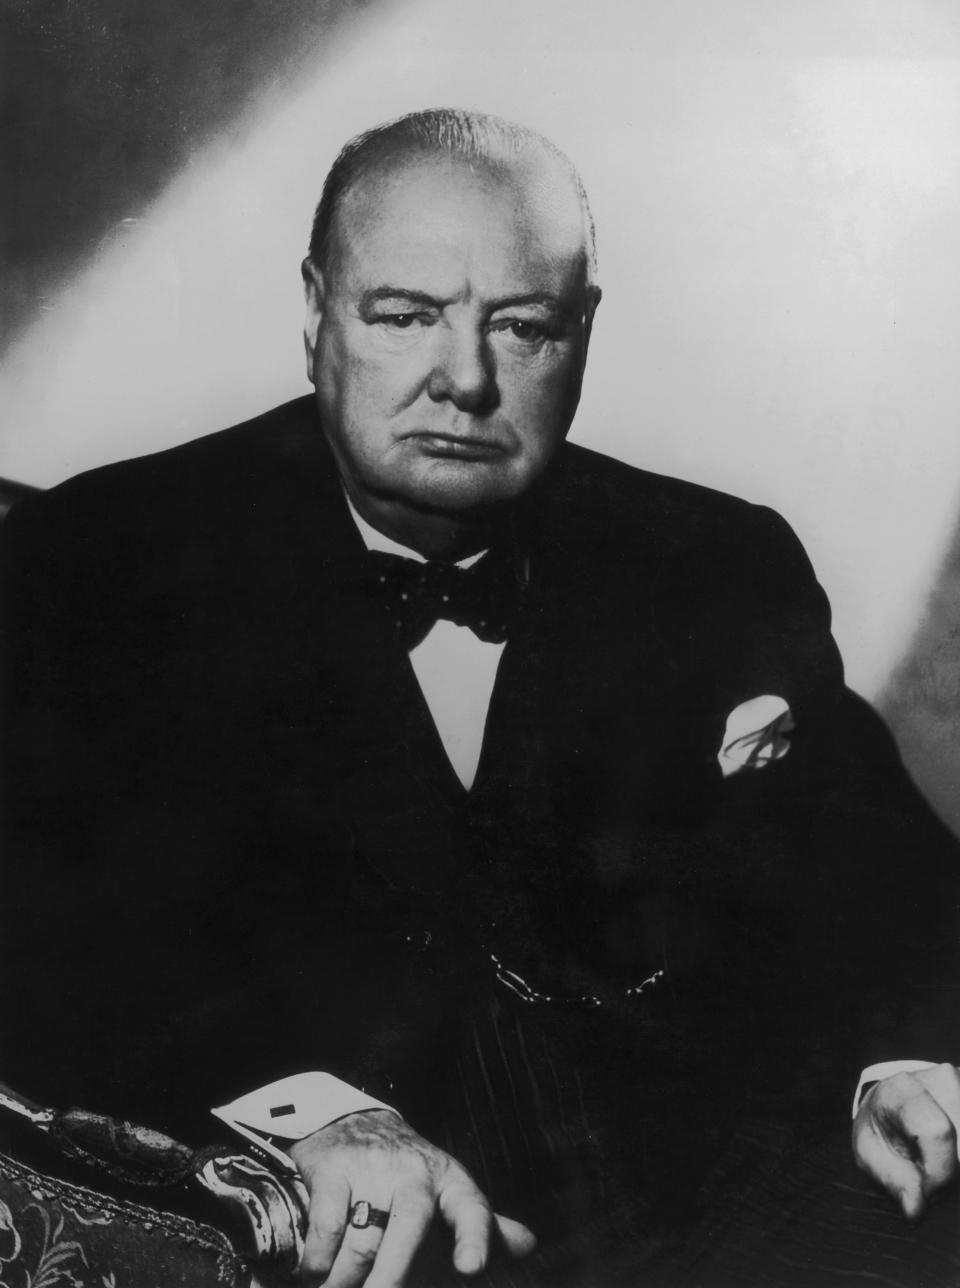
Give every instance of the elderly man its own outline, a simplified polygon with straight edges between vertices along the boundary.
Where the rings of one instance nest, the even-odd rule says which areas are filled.
[[[877,722],[844,688],[824,598],[793,535],[773,513],[567,446],[598,300],[592,222],[581,182],[567,159],[537,134],[480,114],[435,110],[400,119],[351,142],[330,171],[305,264],[307,369],[317,395],[173,451],[96,471],[17,508],[7,527],[10,833],[14,857],[7,932],[5,1076],[51,1102],[83,1102],[203,1141],[208,1109],[298,1167],[312,1195],[303,1276],[335,1287],[396,1285],[439,1238],[432,1274],[492,1272],[511,1282],[613,1282],[610,1249],[630,1245],[627,1276],[658,1265],[676,1232],[706,1220],[712,1170],[745,1120],[838,1132],[860,1069],[874,1060],[954,1052],[930,994],[957,929],[954,851],[914,794]],[[858,1161],[914,1215],[955,1172],[960,1085],[952,1065],[869,1071],[854,1134]]]

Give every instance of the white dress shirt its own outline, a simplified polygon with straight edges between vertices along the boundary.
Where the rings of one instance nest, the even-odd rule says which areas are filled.
[[[423,640],[409,652],[410,662],[450,762],[464,787],[469,790],[474,781],[479,761],[487,714],[504,644],[481,641],[470,628],[440,618]],[[418,552],[393,541],[368,524],[347,500],[352,516],[368,549],[401,556],[422,563],[428,562]],[[481,551],[456,565],[466,569],[482,557]]]

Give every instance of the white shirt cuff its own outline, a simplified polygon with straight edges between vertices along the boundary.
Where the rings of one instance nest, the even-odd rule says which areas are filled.
[[[915,1073],[935,1067],[934,1062],[918,1060],[895,1060],[874,1064],[865,1068],[861,1074],[853,1100],[852,1116],[856,1118],[863,1096],[870,1086],[877,1082],[900,1073]]]
[[[330,1074],[311,1072],[291,1076],[250,1092],[227,1105],[211,1109],[211,1113],[247,1139],[255,1148],[286,1167],[295,1169],[284,1147],[295,1142],[348,1115],[368,1110],[386,1110],[399,1116],[398,1111]]]

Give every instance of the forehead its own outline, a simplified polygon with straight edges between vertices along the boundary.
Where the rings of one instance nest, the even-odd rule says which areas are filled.
[[[334,276],[348,293],[378,285],[395,285],[442,295],[467,292],[493,296],[542,291],[565,295],[584,282],[586,267],[584,216],[578,194],[570,176],[550,157],[533,156],[495,167],[446,156],[418,156],[388,160],[363,176],[345,195],[336,218],[330,257]]]

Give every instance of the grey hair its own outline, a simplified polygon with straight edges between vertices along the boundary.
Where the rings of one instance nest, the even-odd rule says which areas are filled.
[[[507,165],[528,151],[549,157],[566,173],[577,193],[583,217],[588,285],[595,282],[597,266],[595,227],[585,188],[577,171],[568,157],[545,137],[535,131],[493,115],[469,110],[440,108],[413,112],[375,127],[354,137],[343,147],[327,175],[313,222],[308,255],[315,267],[326,270],[336,215],[349,190],[384,158],[407,151],[446,155],[494,167]]]

